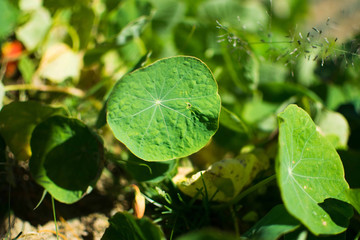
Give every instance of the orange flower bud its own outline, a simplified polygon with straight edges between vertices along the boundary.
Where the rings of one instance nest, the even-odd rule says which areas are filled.
[[[133,202],[134,215],[138,218],[140,219],[141,218],[144,216],[145,208],[145,197],[141,194],[140,190],[137,185],[133,184],[131,184],[131,186],[135,191],[135,198]]]
[[[12,77],[16,72],[17,68],[17,62],[16,58],[20,57],[23,51],[23,48],[22,44],[18,41],[14,41],[12,42],[8,42],[4,43],[1,50],[2,60],[3,61],[7,62],[5,76],[8,78]]]

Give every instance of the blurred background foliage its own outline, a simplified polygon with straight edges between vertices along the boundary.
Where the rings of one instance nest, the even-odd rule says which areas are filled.
[[[319,105],[335,110],[344,104],[352,104],[357,112],[359,105],[359,71],[353,66],[358,58],[358,43],[355,30],[351,29],[343,36],[334,36],[334,29],[343,28],[337,20],[333,20],[325,13],[315,12],[321,1],[276,1],[194,0],[190,1],[160,0],[94,0],[62,1],[20,0],[16,1],[2,0],[0,4],[4,10],[0,20],[0,40],[2,47],[2,81],[4,85],[27,84],[24,88],[29,91],[13,91],[15,86],[5,88],[4,104],[19,98],[65,103],[70,112],[91,125],[103,126],[104,122],[98,114],[106,99],[107,94],[115,82],[132,70],[161,58],[177,55],[190,55],[202,59],[212,70],[218,82],[223,105],[244,121],[249,129],[249,139],[244,138],[222,126],[215,140],[225,136],[229,140],[224,147],[236,149],[245,143],[252,143],[268,137],[276,128],[275,113],[280,111],[284,103],[301,102],[307,111],[314,112]],[[338,11],[332,14],[339,19],[339,13],[346,6],[353,11],[350,15],[355,18],[358,4],[350,2],[337,5]],[[49,94],[37,91],[43,84],[54,91],[58,90],[76,97],[66,97],[62,94]],[[312,22],[312,16],[317,16],[316,22]],[[235,137],[229,138],[229,133]]]

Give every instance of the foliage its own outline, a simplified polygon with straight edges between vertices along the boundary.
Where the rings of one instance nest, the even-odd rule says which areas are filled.
[[[142,219],[135,218],[138,205],[109,217],[109,228],[104,232],[103,239],[311,239],[354,239],[360,235],[359,221],[360,111],[359,33],[349,40],[327,33],[333,21],[326,17],[323,26],[305,26],[311,4],[305,1],[172,0],[81,0],[77,1],[1,0],[0,33],[1,55],[0,84],[0,152],[1,192],[17,185],[16,166],[22,166],[31,179],[59,202],[70,204],[85,200],[98,186],[100,176],[114,180],[118,171],[136,191],[136,198],[147,201],[145,215]],[[125,193],[115,188],[107,195],[118,196]]]

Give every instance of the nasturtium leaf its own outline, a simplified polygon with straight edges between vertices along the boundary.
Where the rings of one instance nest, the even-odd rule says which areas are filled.
[[[293,231],[301,225],[299,221],[289,214],[283,205],[277,205],[265,216],[260,220],[250,229],[246,232],[243,236],[250,239],[263,240],[275,240],[286,233]]]
[[[29,164],[31,174],[37,183],[43,187],[56,199],[61,202],[69,204],[77,201],[85,194],[89,186],[93,186],[101,173],[103,165],[103,144],[100,138],[84,124],[78,120],[60,116],[54,116],[49,118],[37,125],[33,132],[31,140],[31,146],[32,154]]]
[[[303,223],[310,231],[316,235],[323,234],[338,234],[347,228],[338,225],[332,220],[330,216],[319,204],[330,198],[346,201],[346,197],[344,191],[349,187],[344,178],[344,170],[340,158],[332,144],[321,134],[317,130],[315,125],[309,115],[303,110],[295,105],[289,105],[284,111],[278,115],[279,123],[279,151],[276,168],[278,183],[281,191],[281,195],[285,206],[289,212]]]
[[[137,157],[150,161],[165,161],[190,155],[204,147],[215,133],[218,127],[221,102],[217,90],[217,85],[211,72],[204,63],[193,57],[179,56],[160,60],[146,67],[137,70],[127,75],[114,86],[109,98],[107,108],[107,121],[116,138],[123,142]]]
[[[137,219],[133,216],[128,213],[124,212],[119,212],[109,219],[110,226],[106,230],[104,234],[100,240],[112,240],[116,239],[127,240],[163,240],[165,239],[164,235],[159,226],[156,225],[146,218]]]
[[[189,178],[179,179],[178,186],[183,193],[192,197],[197,196],[201,199],[208,195],[209,200],[218,201],[227,201],[231,200],[240,193],[244,186],[250,184],[258,172],[269,166],[265,163],[262,163],[255,155],[247,153],[248,154],[242,154],[235,159],[225,159],[214,163],[206,170],[198,172]],[[200,190],[201,194],[198,194]]]
[[[15,156],[17,160],[27,160],[31,155],[30,144],[30,140],[32,132],[36,125],[48,118],[48,117],[56,115],[67,115],[66,111],[62,108],[57,108],[46,105],[39,102],[31,101],[25,102],[13,102],[3,107],[0,113],[0,133],[4,138],[6,143]]]
[[[339,149],[340,148],[342,149],[347,148],[347,144],[350,133],[350,130],[349,125],[345,117],[341,114],[340,113],[327,110],[325,110],[320,113],[320,116],[316,124],[320,127],[321,131],[328,140],[333,144],[335,148]]]

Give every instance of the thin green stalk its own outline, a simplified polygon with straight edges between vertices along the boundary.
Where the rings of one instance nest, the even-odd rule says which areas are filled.
[[[8,199],[8,210],[9,214],[8,219],[8,228],[9,226],[8,235],[8,239],[11,239],[11,209],[10,211],[11,207],[11,202],[10,204],[11,196],[11,185],[9,182],[9,184],[8,188],[9,186],[8,192],[9,190]]]
[[[53,214],[54,218],[55,228],[57,240],[59,240],[59,236],[57,222],[56,217],[55,204],[53,196],[51,196],[52,206]]]
[[[230,211],[233,219],[234,221],[234,227],[236,236],[239,237],[240,235],[239,226],[239,222],[233,207],[233,205],[230,206]]]

